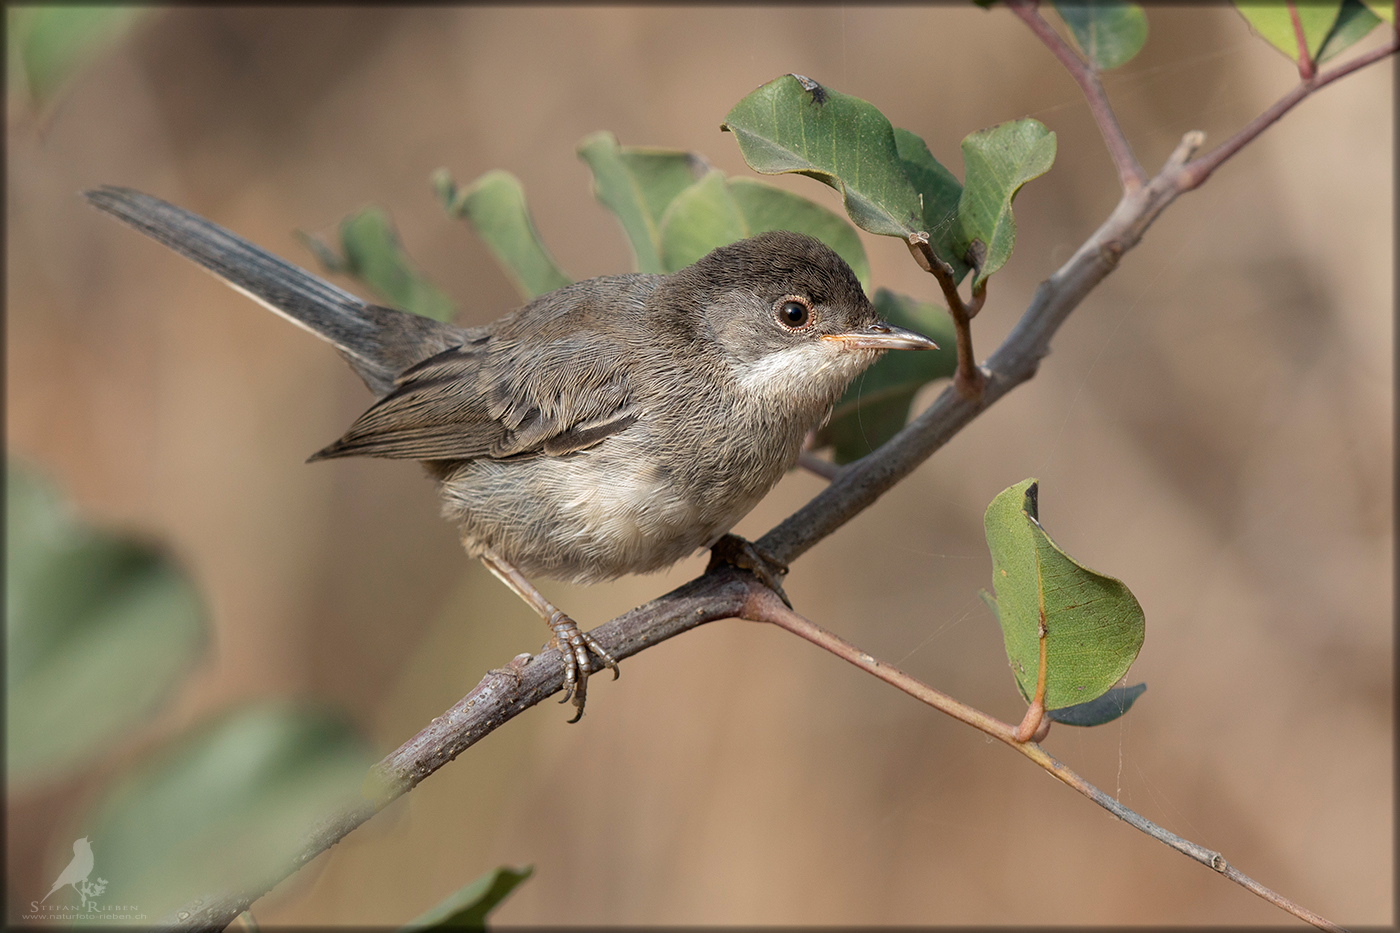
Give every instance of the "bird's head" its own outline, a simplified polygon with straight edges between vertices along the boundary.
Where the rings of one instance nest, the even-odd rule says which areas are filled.
[[[771,231],[717,249],[671,278],[694,296],[693,311],[703,315],[705,334],[741,389],[769,398],[829,406],[854,378],[888,349],[937,349],[930,339],[880,320],[852,270],[833,250],[814,238],[787,231]]]

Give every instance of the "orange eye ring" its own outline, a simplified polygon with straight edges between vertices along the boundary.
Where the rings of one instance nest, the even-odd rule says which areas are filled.
[[[814,316],[810,302],[805,297],[797,295],[787,295],[775,302],[774,309],[776,318],[779,324],[786,329],[793,331],[802,331],[811,326]]]

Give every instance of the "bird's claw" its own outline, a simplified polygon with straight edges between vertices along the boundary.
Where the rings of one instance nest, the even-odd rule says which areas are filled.
[[[757,544],[727,532],[711,548],[711,559],[707,572],[722,563],[727,564],[749,572],[765,586],[778,595],[789,609],[794,607],[782,587],[781,578],[788,573],[788,565]]]
[[[620,675],[619,665],[611,656],[590,634],[583,632],[571,618],[556,610],[548,624],[554,634],[547,647],[557,648],[563,656],[565,667],[564,694],[559,703],[566,703],[572,700],[577,712],[569,722],[577,722],[582,717],[586,701],[588,677],[591,671],[590,652],[598,657],[604,665],[613,671],[615,681]]]

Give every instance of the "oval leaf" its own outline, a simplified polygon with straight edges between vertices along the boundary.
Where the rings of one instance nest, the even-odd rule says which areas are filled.
[[[662,271],[673,272],[690,265],[714,249],[750,236],[747,225],[730,191],[723,173],[712,169],[706,176],[683,191],[670,204],[661,221],[660,236]]]
[[[1317,62],[1325,62],[1365,37],[1381,20],[1374,12],[1358,0],[1344,0],[1335,22],[1317,54]],[[1390,8],[1393,14],[1393,4]]]
[[[935,254],[953,269],[955,282],[960,282],[970,268],[961,256],[965,248],[958,219],[958,210],[962,187],[953,174],[933,157],[923,139],[910,131],[896,128],[894,132],[898,154],[906,174],[921,199],[923,225]]]
[[[7,8],[11,61],[21,65],[30,97],[37,104],[44,104],[75,74],[102,52],[126,35],[139,19],[150,14],[152,10],[115,6],[36,5]]]
[[[1059,549],[1040,526],[1037,513],[1038,484],[1030,478],[998,494],[984,514],[985,531],[992,557],[996,608],[1010,664],[1023,697],[1029,700],[1036,692],[1039,651],[1039,628],[1043,611],[1046,634],[1045,707],[1049,710],[1086,703],[1106,693],[1126,672],[1141,648],[1145,629],[1143,610],[1124,583],[1084,567]]]
[[[596,199],[617,216],[631,245],[638,271],[656,274],[665,270],[661,255],[660,218],[674,198],[704,175],[708,168],[704,160],[694,153],[673,150],[621,147],[612,133],[601,131],[584,138],[578,145],[577,153],[592,171]]]
[[[1112,688],[1097,699],[1084,703],[1049,711],[1045,714],[1052,720],[1067,725],[1082,727],[1091,727],[1105,724],[1119,718],[1127,712],[1146,689],[1145,683],[1136,685]]]
[[[150,545],[96,531],[69,517],[57,495],[31,472],[10,464],[7,469],[6,585],[6,736],[7,776],[15,785],[44,779],[81,765],[121,740],[125,732],[146,717],[182,678],[207,643],[204,610],[196,588],[167,556]]]
[[[1298,44],[1290,8],[1296,9],[1309,54],[1314,60],[1336,21],[1341,7],[1341,0],[1310,0],[1282,3],[1275,0],[1235,0],[1234,5],[1256,34],[1294,61],[1298,61]]]
[[[923,229],[922,211],[918,195],[903,169],[890,123],[875,107],[860,99],[835,92],[803,76],[785,75],[751,92],[730,110],[721,128],[733,132],[748,166],[763,174],[798,173],[813,177],[841,192],[846,211],[856,226],[873,233],[904,238]]]
[[[1106,71],[1123,65],[1138,53],[1146,41],[1148,29],[1146,14],[1140,6],[1120,0],[1076,0],[1076,2],[1056,2],[1055,8],[1070,30],[1079,48],[1095,70]]]
[[[400,929],[404,931],[432,928],[483,929],[487,915],[501,903],[533,873],[533,867],[518,869],[502,866],[486,873],[464,886]]]
[[[886,353],[876,364],[855,380],[835,406],[830,419],[817,433],[814,447],[833,446],[833,462],[844,464],[861,458],[886,442],[907,423],[912,402],[919,389],[932,380],[951,376],[956,368],[955,333],[951,319],[944,309],[882,288],[877,290],[873,302],[879,316],[889,323],[924,334],[939,344],[940,350],[914,353]]]
[[[851,266],[863,288],[868,288],[869,264],[858,234],[842,217],[805,198],[752,179],[727,179],[717,170],[712,170],[707,176],[684,191],[673,201],[663,217],[661,234],[663,265],[666,272],[676,271],[698,260],[711,250],[747,237],[771,230],[791,230],[812,236],[829,246]]]
[[[433,186],[448,215],[466,220],[486,244],[524,299],[528,300],[571,283],[571,279],[561,271],[541,240],[527,208],[523,188],[518,179],[509,172],[498,170],[485,173],[466,189],[458,189],[447,170],[442,168],[433,175]]]
[[[773,230],[788,230],[806,234],[826,244],[850,266],[865,291],[869,294],[870,274],[868,259],[859,235],[849,222],[836,213],[808,199],[755,179],[733,178],[728,181],[729,190],[743,217],[750,236]]]
[[[1016,230],[1011,207],[1016,194],[1025,183],[1045,173],[1052,165],[1056,150],[1056,136],[1037,120],[1024,118],[972,133],[961,142],[965,173],[958,211],[964,255],[981,259],[971,264],[978,269],[973,283],[974,288],[1002,267],[1012,251]]]
[[[118,782],[86,819],[96,870],[110,885],[103,899],[135,906],[153,923],[200,898],[261,885],[262,890],[279,880],[280,868],[295,856],[319,822],[347,807],[361,803],[359,787],[372,760],[365,745],[344,721],[325,713],[278,703],[248,707],[201,727],[167,747]]]
[[[318,240],[303,233],[299,237],[326,270],[356,279],[393,307],[441,321],[450,321],[455,315],[455,307],[450,298],[419,272],[409,259],[388,214],[378,207],[368,207],[343,219],[339,226],[341,254]]]
[[[1395,4],[1389,0],[1364,0],[1366,7],[1376,16],[1385,22],[1394,25],[1395,21]]]

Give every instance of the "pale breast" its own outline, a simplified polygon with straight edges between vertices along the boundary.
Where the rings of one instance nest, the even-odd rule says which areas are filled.
[[[628,431],[610,437],[596,447],[568,456],[499,461],[481,460],[463,464],[443,481],[444,515],[460,525],[469,554],[488,546],[525,573],[584,583],[661,569],[712,543],[756,503],[758,497],[717,508],[648,450],[645,431]]]

